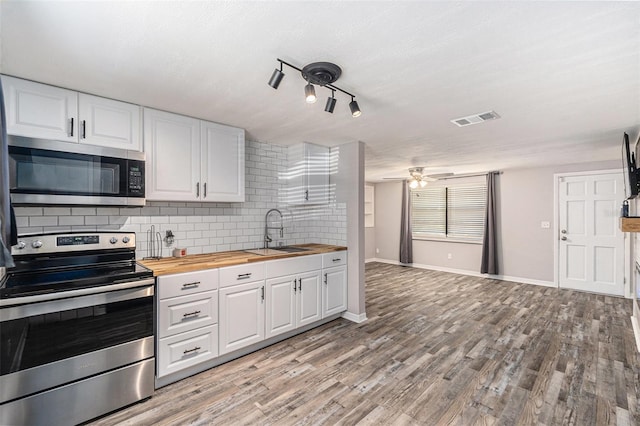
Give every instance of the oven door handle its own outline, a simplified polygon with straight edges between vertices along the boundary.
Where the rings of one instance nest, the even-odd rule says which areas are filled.
[[[0,309],[0,322],[32,316],[81,308],[153,296],[155,279],[151,278],[137,281],[133,281],[105,286],[82,289],[18,298],[0,300],[0,306],[11,305]]]

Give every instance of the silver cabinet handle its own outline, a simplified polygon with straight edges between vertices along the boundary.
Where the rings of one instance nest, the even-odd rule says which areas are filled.
[[[251,278],[252,273],[246,273],[242,274],[238,274],[237,276],[237,280],[240,280],[247,279]]]
[[[186,283],[182,285],[183,289],[194,287],[195,287],[199,286],[200,282],[193,282],[189,283]]]
[[[82,120],[82,134],[81,138],[84,139],[86,139],[86,120]]]
[[[70,129],[69,136],[72,137],[73,137],[74,133],[74,117],[70,118]]]
[[[297,292],[297,279],[294,279],[294,286],[293,284],[294,293]]]
[[[309,191],[307,190],[305,190],[305,198],[304,196],[305,201],[308,201],[309,199]]]
[[[328,281],[328,275],[326,272],[324,275],[324,284],[327,285]]]
[[[183,354],[186,354],[184,355],[195,352],[201,349],[202,348],[197,346],[191,349],[185,350],[184,349]]]
[[[334,262],[336,262],[341,260],[341,258],[335,258],[331,260]]]
[[[200,195],[200,185],[199,181],[196,185],[196,197],[199,197]]]
[[[185,318],[193,316],[196,316],[202,312],[200,310],[196,310],[196,311],[188,313],[183,314],[184,319]]]
[[[302,279],[298,279],[298,290],[301,291],[302,291]]]
[[[261,288],[261,298],[263,302],[265,299],[265,288],[263,285]]]

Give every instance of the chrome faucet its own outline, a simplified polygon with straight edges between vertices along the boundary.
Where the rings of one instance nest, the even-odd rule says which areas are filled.
[[[284,231],[283,222],[283,217],[281,211],[277,209],[273,208],[268,211],[265,216],[264,240],[264,248],[267,250],[269,243],[273,241],[269,234],[269,229],[279,229],[280,233],[280,238],[283,238]],[[273,212],[279,213],[280,219],[280,227],[271,227],[267,225],[269,224],[268,219],[269,215]]]

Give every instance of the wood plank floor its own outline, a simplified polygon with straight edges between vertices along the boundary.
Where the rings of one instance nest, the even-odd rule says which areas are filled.
[[[151,399],[91,423],[97,425],[219,425],[371,424],[380,425],[498,424],[585,425],[640,425],[640,357],[636,349],[629,317],[632,313],[632,303],[625,299],[376,263],[366,265],[366,297],[368,321],[358,325],[341,319],[156,391]]]

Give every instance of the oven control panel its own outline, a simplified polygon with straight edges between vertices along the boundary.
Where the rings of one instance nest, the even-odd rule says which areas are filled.
[[[135,233],[117,232],[98,232],[94,233],[76,233],[54,234],[36,234],[19,236],[17,244],[11,248],[12,255],[21,255],[41,253],[54,253],[78,251],[99,250],[123,248],[135,249],[136,245],[135,240]]]

